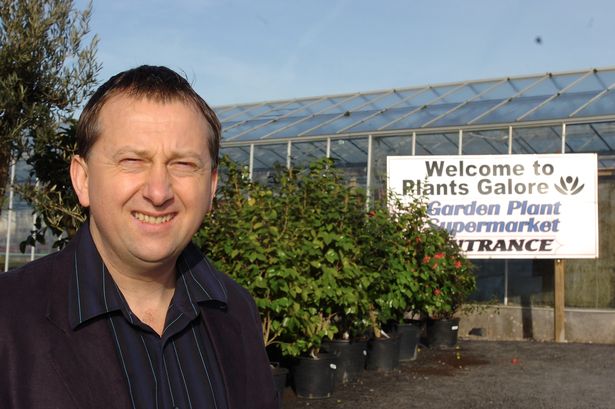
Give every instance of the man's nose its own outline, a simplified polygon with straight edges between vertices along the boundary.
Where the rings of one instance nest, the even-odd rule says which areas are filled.
[[[173,198],[173,191],[170,174],[166,166],[162,165],[155,165],[150,168],[143,189],[143,196],[155,206],[161,206]]]

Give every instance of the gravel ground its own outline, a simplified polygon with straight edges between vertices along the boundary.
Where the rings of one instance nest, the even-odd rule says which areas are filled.
[[[338,386],[331,398],[318,400],[297,399],[290,387],[285,389],[283,409],[309,408],[318,409],[367,408],[371,409],[398,408],[465,409],[517,409],[576,409],[585,408],[598,409],[615,408],[615,345],[544,343],[528,341],[517,342],[461,341],[456,349],[436,350],[422,347],[416,360],[401,364],[399,369],[387,373],[371,371],[365,371],[359,380],[353,383]]]

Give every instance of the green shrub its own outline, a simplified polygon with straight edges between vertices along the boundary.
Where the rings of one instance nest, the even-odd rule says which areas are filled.
[[[363,334],[371,324],[375,336],[379,336],[384,325],[390,322],[400,322],[409,314],[445,316],[454,312],[474,288],[475,282],[468,263],[447,233],[432,226],[427,215],[427,204],[423,198],[415,198],[405,205],[398,200],[377,204],[367,213],[365,192],[348,185],[331,159],[318,159],[305,170],[278,168],[267,184],[251,183],[246,169],[224,158],[221,163],[221,185],[214,202],[214,208],[195,237],[195,241],[220,269],[230,275],[251,292],[261,313],[265,346],[277,345],[285,356],[316,355],[323,340],[335,337],[348,338]]]

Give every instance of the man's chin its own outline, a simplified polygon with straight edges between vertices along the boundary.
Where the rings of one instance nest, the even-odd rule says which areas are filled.
[[[145,268],[154,268],[158,266],[175,265],[177,259],[181,253],[180,249],[177,248],[173,249],[140,249],[132,254],[135,256],[135,263],[141,265]]]

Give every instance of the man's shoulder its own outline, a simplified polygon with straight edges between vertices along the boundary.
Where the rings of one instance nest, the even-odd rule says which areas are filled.
[[[0,274],[0,305],[7,303],[13,303],[18,302],[21,306],[26,302],[35,302],[42,299],[44,294],[48,288],[51,279],[58,266],[58,263],[61,257],[61,252],[56,252],[36,260],[30,262],[22,266],[8,272]]]
[[[226,295],[228,307],[233,311],[246,308],[251,311],[255,306],[253,298],[248,290],[235,281],[232,277],[216,268],[212,262],[206,257],[210,267],[210,271],[220,283]]]
[[[27,278],[31,278],[42,272],[47,271],[52,269],[62,252],[54,252],[34,260],[20,266],[5,273],[0,274],[0,280],[17,280]]]
[[[251,298],[247,290],[239,284],[231,277],[227,274],[221,271],[215,267],[211,260],[207,259],[210,266],[210,270],[215,277],[220,283],[226,293],[227,297],[233,299],[238,297],[243,298],[247,296]]]

